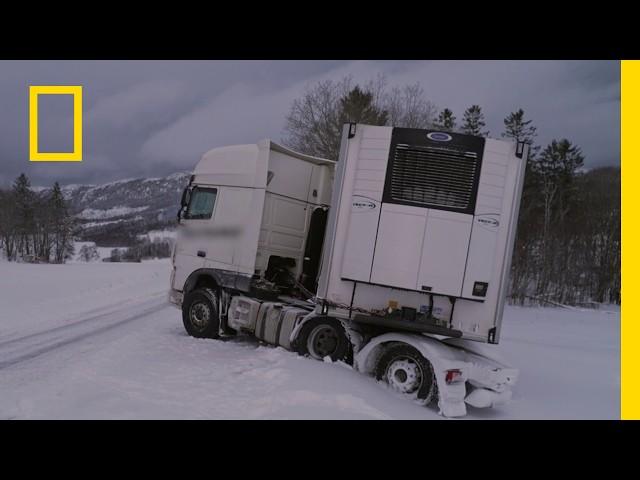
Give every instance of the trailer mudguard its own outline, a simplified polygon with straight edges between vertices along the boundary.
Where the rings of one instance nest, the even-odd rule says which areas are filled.
[[[415,348],[432,364],[434,371],[439,394],[438,401],[438,406],[442,414],[447,417],[457,417],[466,415],[466,407],[465,403],[466,389],[465,385],[467,364],[459,358],[454,349],[443,344],[434,338],[403,333],[387,333],[374,338],[365,345],[354,357],[354,369],[367,374],[372,374],[375,369],[376,362],[384,350],[385,345],[392,343],[405,343]],[[463,381],[448,385],[445,380],[448,369],[460,369],[463,373]]]
[[[248,275],[220,269],[210,268],[201,268],[194,271],[190,274],[185,282],[183,289],[183,293],[185,294],[192,290],[202,279],[209,279],[215,283],[218,287],[224,288],[228,288],[248,293],[251,279]]]

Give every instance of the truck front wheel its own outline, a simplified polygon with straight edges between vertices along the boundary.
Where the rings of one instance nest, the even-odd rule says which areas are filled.
[[[183,323],[188,335],[198,338],[217,338],[219,334],[219,320],[217,306],[217,299],[214,291],[207,288],[199,288],[187,294],[183,303],[182,309]]]
[[[437,386],[434,371],[431,363],[420,354],[415,348],[405,344],[398,344],[390,347],[380,356],[376,368],[376,378],[384,381],[394,390],[409,398],[417,400],[422,404],[427,405],[437,398]]]

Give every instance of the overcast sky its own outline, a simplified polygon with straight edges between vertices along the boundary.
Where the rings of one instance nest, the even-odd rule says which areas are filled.
[[[0,61],[0,187],[7,187],[21,171],[30,176],[33,185],[47,185],[57,180],[63,183],[99,183],[122,178],[163,175],[193,168],[203,152],[213,147],[238,143],[253,143],[266,137],[281,141],[286,115],[292,102],[307,87],[322,79],[340,80],[346,74],[363,83],[381,73],[385,75],[390,86],[421,82],[428,98],[439,108],[450,107],[460,121],[465,108],[472,104],[482,105],[491,135],[498,138],[503,129],[502,118],[520,107],[538,128],[538,143],[544,146],[552,139],[565,137],[580,146],[585,154],[587,167],[620,164],[619,136],[620,88],[619,62],[613,61],[196,61]],[[84,155],[81,163],[29,163],[28,134],[28,85],[57,85],[82,85],[84,90]],[[71,144],[71,97],[41,99],[40,114],[40,150],[68,149]]]

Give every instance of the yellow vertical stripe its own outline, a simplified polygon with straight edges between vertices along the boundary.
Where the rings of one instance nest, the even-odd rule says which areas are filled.
[[[73,114],[74,122],[74,159],[78,160],[82,160],[83,140],[83,117],[82,113],[83,109],[83,103],[82,86],[76,86],[73,91],[74,107],[74,116]]]
[[[622,273],[621,348],[621,418],[626,419],[640,419],[640,303],[634,301],[640,293],[640,216],[639,212],[640,202],[640,60],[623,60],[621,67],[621,162],[622,230],[621,234],[622,244]]]
[[[38,151],[38,97],[37,88],[31,86],[29,90],[29,155],[30,159],[35,158]]]

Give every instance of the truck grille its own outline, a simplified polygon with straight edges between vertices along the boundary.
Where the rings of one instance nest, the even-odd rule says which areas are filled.
[[[479,161],[477,153],[453,147],[418,146],[405,144],[396,144],[391,169],[389,194],[392,201],[438,207],[456,210],[468,210],[474,202],[473,196],[479,170]]]

